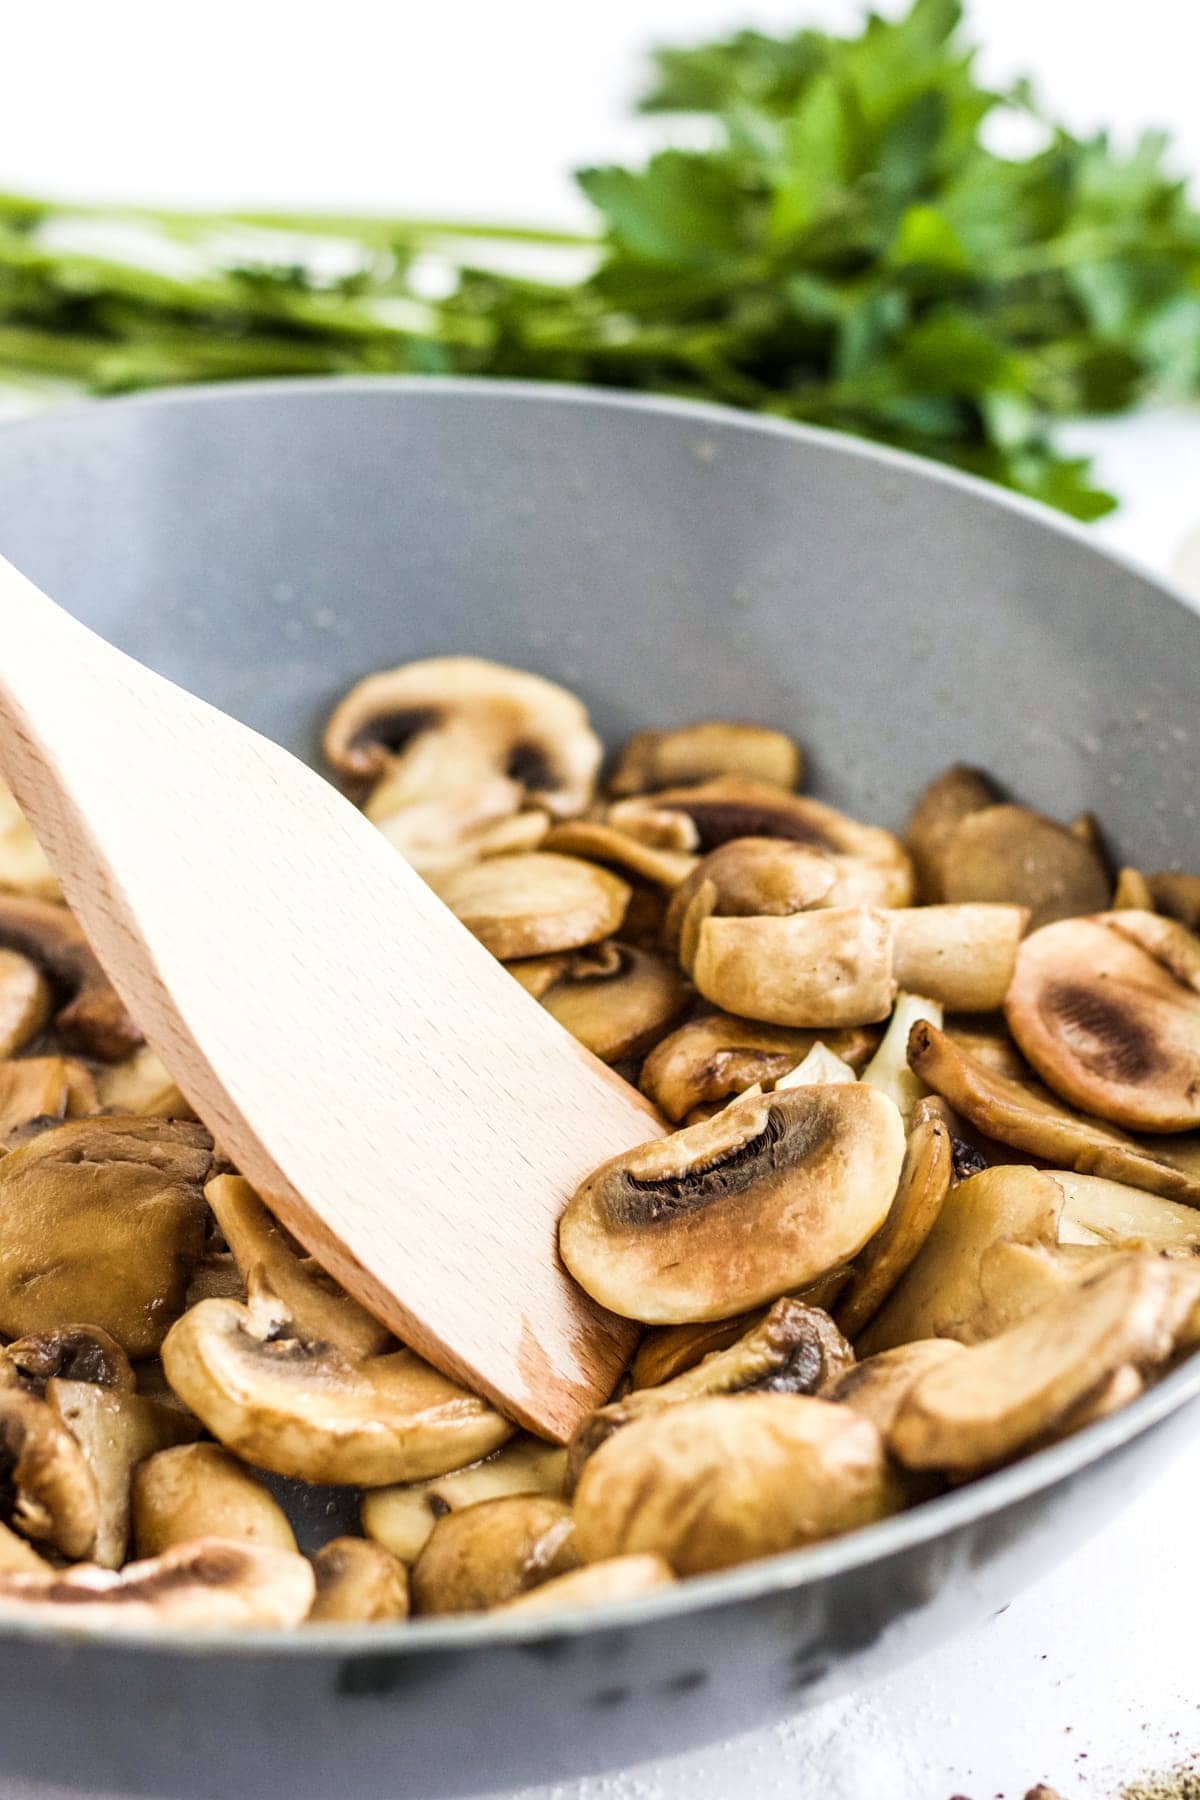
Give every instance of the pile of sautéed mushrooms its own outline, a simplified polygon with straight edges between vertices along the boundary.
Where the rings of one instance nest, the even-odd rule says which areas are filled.
[[[581,701],[545,679],[467,657],[444,657],[370,675],[330,717],[325,753],[347,791],[530,996],[655,1103],[670,1133],[595,1170],[562,1213],[562,1260],[589,1295],[645,1328],[616,1390],[564,1447],[535,1440],[396,1341],[301,1250],[214,1144],[104,977],[11,797],[0,798],[0,1611],[77,1625],[261,1627],[592,1607],[851,1531],[1000,1467],[1124,1406],[1196,1346],[1200,1325],[1200,874],[1112,867],[1096,820],[1043,817],[976,768],[949,768],[921,793],[902,838],[803,794],[804,754],[787,734],[754,723],[712,720],[634,735],[608,764]],[[301,1554],[285,1503],[299,1483],[357,1490],[361,1529]]]

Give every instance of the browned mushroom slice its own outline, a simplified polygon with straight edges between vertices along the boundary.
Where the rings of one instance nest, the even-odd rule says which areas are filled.
[[[573,857],[539,852],[491,859],[453,872],[438,884],[438,892],[448,906],[494,955],[505,961],[580,948],[614,934],[619,928],[631,895],[627,884],[606,870]]]
[[[1144,1131],[1188,1130],[1200,1124],[1200,942],[1179,923],[1131,909],[1089,919],[1064,920],[1036,932],[1021,946],[1016,973],[1005,1009],[1008,1024],[1024,1055],[1052,1089],[1071,1103],[1116,1124]]]
[[[953,1357],[965,1352],[966,1346],[951,1338],[933,1338],[905,1343],[858,1361],[823,1390],[820,1397],[832,1403],[843,1404],[870,1420],[880,1432],[886,1435],[909,1391],[923,1375]]]
[[[1147,879],[1139,870],[1124,866],[1118,873],[1111,903],[1113,911],[1129,908],[1148,911],[1154,911],[1154,899]]]
[[[438,1518],[486,1500],[519,1494],[544,1494],[558,1499],[562,1496],[566,1467],[566,1450],[520,1433],[486,1459],[430,1480],[370,1490],[363,1496],[361,1518],[364,1532],[409,1564],[417,1558]]]
[[[354,1360],[328,1344],[303,1337],[275,1294],[259,1288],[245,1304],[212,1298],[194,1307],[171,1328],[161,1353],[170,1385],[220,1442],[256,1466],[308,1481],[371,1487],[438,1474],[476,1460],[512,1436],[513,1427],[490,1407],[406,1350]]]
[[[203,1254],[206,1212],[201,1188],[212,1162],[211,1140],[203,1127],[195,1123],[107,1117],[76,1121],[54,1127],[0,1159],[0,1332],[15,1336],[55,1329],[66,1321],[101,1326],[134,1358],[154,1354],[183,1304],[190,1273]]]
[[[897,990],[893,961],[893,931],[887,914],[868,906],[853,906],[815,910],[781,918],[705,918],[699,930],[692,975],[699,992],[723,1009],[767,1022],[791,1027],[840,1028],[874,1023],[889,1016]]]
[[[36,1551],[33,1546],[6,1525],[0,1523],[0,1572],[18,1572],[33,1573],[50,1571],[54,1565]]]
[[[295,1537],[285,1514],[263,1483],[235,1458],[215,1443],[198,1442],[162,1449],[143,1460],[134,1472],[132,1488],[133,1531],[139,1557],[154,1556],[177,1544],[208,1536],[295,1551]]]
[[[912,866],[906,851],[890,832],[860,822],[812,798],[783,792],[767,783],[743,777],[723,777],[691,787],[673,788],[656,796],[656,805],[662,810],[679,810],[692,819],[699,835],[699,848],[705,854],[735,838],[758,837],[789,839],[828,855],[837,867],[840,898],[844,904],[859,903],[898,907],[912,903],[914,888]]]
[[[70,1325],[16,1339],[0,1353],[0,1362],[28,1392],[44,1395],[47,1382],[56,1378],[129,1392],[136,1391],[136,1378],[128,1357],[119,1343],[106,1332],[94,1326]]]
[[[1129,1364],[1136,1371],[1152,1370],[1171,1358],[1181,1326],[1200,1298],[1200,1271],[1149,1255],[1116,1254],[1069,1292],[1051,1299],[1012,1329],[927,1372],[909,1390],[890,1429],[889,1446],[900,1461],[913,1469],[938,1469],[959,1479],[990,1469],[1058,1434],[1058,1427],[1082,1406],[1091,1417],[1095,1408],[1086,1406]]]
[[[156,1054],[146,1046],[123,1061],[110,1065],[99,1072],[97,1086],[99,1102],[105,1109],[130,1116],[190,1119],[195,1117],[194,1111]]]
[[[498,1610],[508,1613],[553,1613],[583,1608],[589,1609],[633,1598],[673,1585],[676,1579],[668,1563],[659,1555],[631,1554],[597,1562],[556,1577],[529,1592],[503,1604]]]
[[[894,1200],[883,1225],[858,1256],[849,1283],[837,1303],[836,1316],[841,1330],[853,1339],[879,1310],[883,1302],[919,1254],[934,1227],[948,1193],[953,1175],[953,1152],[949,1129],[928,1101],[920,1101],[912,1114],[904,1162]]]
[[[617,800],[607,805],[596,816],[626,835],[654,848],[675,852],[697,853],[700,834],[693,822],[686,814],[676,810],[660,808],[654,796]]]
[[[1149,874],[1146,878],[1154,909],[1178,921],[1193,931],[1200,931],[1200,874],[1171,871],[1157,871]]]
[[[785,916],[828,902],[839,878],[835,863],[822,851],[787,839],[748,837],[731,840],[703,857],[673,894],[665,922],[667,946],[678,954],[688,909],[704,884],[711,884],[712,894],[704,912],[722,916]]]
[[[1014,973],[1018,949],[1028,921],[1028,911],[1016,905],[970,903],[939,905],[893,910],[886,915],[893,929],[895,977],[901,988],[936,1000],[954,1012],[990,1012],[1002,1006]]]
[[[613,1433],[652,1413],[706,1395],[756,1392],[802,1394],[815,1394],[853,1364],[855,1353],[827,1313],[791,1298],[782,1298],[730,1346],[713,1352],[691,1369],[663,1385],[636,1389],[621,1399],[592,1411],[576,1431],[568,1448],[566,1491],[572,1494],[585,1463]]]
[[[200,1426],[185,1413],[135,1393],[88,1382],[55,1377],[47,1382],[46,1397],[79,1445],[95,1482],[98,1510],[90,1558],[104,1568],[118,1568],[125,1560],[129,1537],[131,1477],[136,1466],[157,1451],[196,1438]]]
[[[1033,929],[1062,918],[1096,912],[1108,906],[1113,886],[1106,864],[1093,847],[1064,826],[1022,806],[1005,804],[971,812],[961,819],[945,843],[942,856],[943,898],[949,902],[1007,902],[1029,908]]]
[[[731,1315],[800,1288],[853,1256],[880,1226],[894,1195],[905,1148],[900,1114],[889,1099],[857,1084],[804,1088],[735,1102],[711,1120],[613,1158],[581,1185],[563,1213],[558,1237],[565,1265],[587,1291],[615,1312],[651,1323],[677,1323]]]
[[[1055,1169],[1052,1176],[1065,1195],[1059,1230],[1059,1242],[1108,1245],[1115,1248],[1147,1248],[1173,1255],[1200,1256],[1200,1207],[1178,1203],[1113,1180]]]
[[[26,1047],[46,1025],[52,1013],[52,996],[50,984],[36,962],[14,950],[0,948],[0,1057],[11,1057]]]
[[[88,1555],[95,1543],[100,1511],[96,1483],[80,1445],[53,1407],[33,1393],[15,1385],[0,1388],[0,1455],[13,1496],[12,1522],[25,1537],[48,1543],[72,1560]]]
[[[725,1568],[842,1534],[897,1510],[902,1501],[877,1429],[848,1408],[805,1396],[749,1394],[696,1399],[639,1421],[613,1436],[586,1465],[575,1498],[577,1545],[586,1563],[637,1552],[661,1555],[680,1576]]]
[[[75,1631],[140,1631],[156,1627],[184,1629],[285,1628],[299,1624],[307,1616],[315,1590],[312,1569],[304,1557],[272,1548],[204,1539],[177,1546],[154,1559],[128,1565],[118,1573],[87,1564],[67,1571],[0,1574],[0,1614],[6,1617],[35,1617]]]
[[[722,1351],[735,1342],[764,1316],[761,1308],[728,1319],[650,1328],[645,1332],[629,1371],[630,1387],[634,1390],[666,1384],[696,1366],[713,1352]]]
[[[99,1101],[95,1082],[86,1066],[77,1060],[54,1057],[28,1057],[0,1062],[0,1141],[9,1140],[29,1126],[57,1124],[69,1115],[78,1116],[99,1110]]]
[[[667,1119],[677,1123],[698,1106],[719,1104],[759,1082],[765,1087],[802,1062],[819,1038],[832,1052],[857,1069],[865,1063],[878,1040],[878,1033],[867,1028],[828,1032],[789,1030],[717,1012],[687,1023],[657,1045],[643,1066],[639,1085]]]
[[[691,785],[722,776],[748,777],[786,790],[798,787],[803,775],[803,757],[798,745],[783,733],[764,726],[731,721],[705,721],[668,730],[646,730],[633,735],[620,753],[608,785],[614,795],[637,795],[682,785]]]
[[[143,1044],[143,1037],[101,969],[77,922],[65,907],[37,899],[0,894],[0,945],[35,962],[61,997],[54,1024],[62,1045],[105,1061],[119,1061]]]
[[[542,840],[542,849],[549,853],[562,853],[614,868],[623,876],[649,883],[667,892],[676,890],[696,866],[696,855],[648,844],[611,823],[580,818],[554,826]]]
[[[986,773],[978,769],[959,764],[950,767],[928,784],[917,801],[905,830],[905,842],[915,868],[920,898],[928,904],[944,901],[943,861],[947,844],[959,822],[970,814],[993,806],[1000,798],[998,787]]]
[[[945,1033],[925,1023],[917,1023],[910,1036],[909,1061],[915,1072],[983,1134],[1052,1164],[1121,1181],[1167,1197],[1200,1204],[1200,1175],[1191,1175],[1158,1157],[1151,1148],[1096,1120],[1067,1111],[1040,1087],[1017,1081],[986,1064]]]
[[[438,1519],[411,1572],[413,1609],[420,1614],[448,1614],[481,1611],[502,1604],[579,1565],[580,1558],[574,1546],[575,1522],[570,1508],[564,1502],[542,1495],[523,1495],[484,1500]]]
[[[409,1610],[409,1581],[407,1568],[380,1544],[344,1535],[322,1546],[312,1558],[317,1590],[309,1616],[309,1623],[373,1622],[406,1618]]]
[[[649,952],[610,940],[597,946],[567,954],[557,959],[535,959],[535,970],[525,975],[520,964],[511,965],[512,972],[556,1019],[595,1055],[608,1064],[643,1055],[667,1033],[689,1003],[690,989],[671,964]]]
[[[890,1021],[875,1054],[862,1070],[861,1081],[888,1095],[896,1104],[906,1125],[910,1123],[917,1103],[928,1097],[928,1088],[911,1069],[908,1062],[908,1042],[913,1025],[922,1019],[941,1027],[943,1020],[942,1004],[921,995],[899,992]]]

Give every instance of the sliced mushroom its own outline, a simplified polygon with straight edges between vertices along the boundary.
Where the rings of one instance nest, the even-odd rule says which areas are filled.
[[[586,1463],[575,1498],[577,1548],[587,1563],[636,1552],[660,1554],[680,1576],[700,1574],[830,1538],[879,1519],[898,1508],[901,1499],[878,1432],[865,1418],[816,1398],[772,1393],[698,1398],[637,1422],[615,1435]]]
[[[830,1402],[845,1405],[870,1420],[885,1437],[908,1393],[918,1380],[932,1369],[965,1352],[966,1346],[951,1338],[934,1338],[901,1344],[855,1363],[823,1390],[820,1397]]]
[[[645,1062],[639,1079],[642,1090],[671,1122],[678,1123],[698,1106],[720,1104],[758,1082],[768,1085],[803,1061],[818,1039],[853,1068],[861,1068],[877,1042],[877,1033],[865,1027],[842,1032],[796,1031],[758,1023],[718,1012],[686,1023],[655,1047]]]
[[[153,1559],[128,1565],[120,1573],[85,1565],[65,1571],[0,1574],[0,1616],[38,1617],[75,1631],[140,1631],[155,1627],[188,1629],[287,1628],[299,1624],[308,1613],[315,1589],[311,1566],[301,1556],[265,1547],[205,1539],[178,1546]]]
[[[196,1305],[173,1326],[161,1350],[170,1385],[220,1442],[254,1465],[312,1482],[373,1487],[440,1474],[478,1459],[512,1435],[513,1427],[479,1398],[462,1389],[407,1350],[354,1360],[328,1344],[301,1336],[285,1306],[268,1289],[259,1288],[245,1304],[213,1298]]]
[[[125,1559],[129,1537],[131,1477],[137,1465],[156,1452],[196,1436],[198,1427],[185,1413],[138,1394],[85,1381],[54,1377],[47,1383],[46,1397],[79,1445],[94,1479],[99,1510],[89,1557],[101,1567],[118,1568]]]
[[[857,906],[815,910],[786,917],[706,918],[700,928],[692,973],[697,988],[707,999],[726,1010],[767,1022],[792,1027],[822,1028],[859,1026],[882,1020],[890,1013],[897,989],[893,966],[893,934],[887,915],[875,908]]]
[[[617,933],[631,896],[628,885],[610,872],[574,857],[537,852],[492,859],[456,870],[437,885],[440,896],[457,916],[494,955],[505,961],[580,948]]]
[[[80,1446],[52,1405],[17,1385],[0,1387],[0,1457],[13,1493],[12,1522],[24,1536],[50,1544],[71,1560],[88,1555],[95,1542],[100,1513],[96,1483]]]
[[[654,796],[617,800],[603,807],[598,816],[624,834],[654,848],[677,852],[696,853],[699,843],[699,833],[692,820],[685,813],[659,807]]]
[[[914,1110],[908,1135],[905,1157],[893,1203],[881,1228],[858,1255],[847,1286],[837,1302],[836,1316],[840,1329],[854,1339],[875,1314],[920,1253],[938,1219],[953,1179],[953,1151],[950,1131],[930,1102],[920,1101]]]
[[[1019,1082],[991,1067],[945,1033],[919,1021],[910,1035],[909,1060],[915,1072],[985,1135],[1052,1164],[1121,1181],[1172,1198],[1200,1205],[1200,1173],[1188,1174],[1108,1125],[1067,1111],[1039,1086]]]
[[[91,1055],[104,1062],[120,1061],[143,1044],[143,1036],[105,976],[78,923],[65,907],[33,898],[0,894],[0,946],[34,961],[57,992],[66,996],[55,1016],[55,1028],[63,1048]]]
[[[944,844],[941,862],[943,897],[947,902],[1007,902],[1029,908],[1033,930],[1057,919],[1100,911],[1109,904],[1113,884],[1103,859],[1093,846],[1062,825],[1022,806],[1003,804],[972,811],[959,821]]]
[[[629,1370],[629,1387],[635,1390],[661,1385],[694,1368],[708,1356],[733,1344],[766,1315],[760,1308],[728,1319],[650,1328],[645,1332]]]
[[[782,1298],[731,1346],[712,1352],[690,1370],[659,1386],[635,1389],[621,1399],[594,1410],[577,1429],[568,1449],[566,1492],[573,1493],[587,1460],[615,1433],[643,1417],[705,1395],[757,1392],[813,1395],[854,1363],[854,1352],[828,1314],[792,1298]]]
[[[1180,1328],[1200,1299],[1200,1271],[1149,1255],[1115,1255],[1067,1293],[1054,1297],[1013,1328],[928,1371],[907,1392],[889,1432],[889,1446],[902,1463],[913,1469],[938,1469],[960,1480],[999,1465],[1057,1434],[1064,1421],[1082,1407],[1094,1418],[1094,1398],[1101,1395],[1111,1410],[1111,1381],[1129,1365],[1136,1371],[1154,1370],[1172,1355]]]
[[[614,795],[637,795],[725,776],[747,777],[783,789],[796,789],[804,775],[803,755],[798,745],[783,733],[764,726],[731,721],[705,721],[668,730],[647,730],[636,733],[625,745],[618,758],[608,785]]]
[[[12,1057],[22,1050],[39,1034],[49,1021],[53,1005],[50,984],[36,962],[14,950],[0,948],[0,1057]]]
[[[1179,923],[1131,909],[1089,919],[1064,920],[1035,932],[1021,947],[1005,1011],[1008,1024],[1023,1053],[1049,1086],[1070,1103],[1119,1126],[1158,1132],[1193,1129],[1200,1124],[1200,942]]]
[[[133,1531],[138,1555],[146,1558],[197,1538],[212,1537],[294,1551],[297,1543],[286,1515],[262,1482],[235,1458],[215,1443],[193,1442],[162,1449],[141,1462],[134,1472],[132,1488]]]
[[[561,853],[610,867],[632,880],[646,882],[669,893],[677,889],[696,866],[696,855],[652,845],[612,823],[588,819],[577,819],[554,826],[545,836],[541,847],[547,852]]]
[[[833,1053],[823,1041],[818,1040],[799,1064],[774,1082],[772,1092],[780,1093],[794,1087],[805,1086],[835,1085],[856,1082],[858,1077],[848,1063]]]
[[[43,1396],[49,1381],[55,1378],[133,1393],[136,1389],[136,1379],[128,1357],[118,1342],[98,1327],[70,1325],[24,1337],[9,1344],[0,1354],[0,1365],[28,1391]]]
[[[30,1127],[44,1128],[60,1122],[68,1116],[82,1116],[99,1109],[96,1086],[88,1069],[79,1060],[56,1057],[29,1057],[0,1062],[0,1141],[11,1142]]]
[[[1200,931],[1200,874],[1174,871],[1156,871],[1146,877],[1154,909],[1178,921],[1193,931]]]
[[[1013,905],[971,903],[898,909],[887,913],[893,930],[895,976],[901,988],[936,1000],[949,1010],[957,1012],[989,1012],[1003,1005],[1013,976],[1019,947],[1029,916],[1025,908]]]
[[[1147,878],[1136,869],[1126,867],[1119,870],[1111,902],[1112,910],[1129,908],[1147,911],[1154,911],[1154,900]]]
[[[1053,1177],[1065,1196],[1058,1237],[1061,1242],[1107,1245],[1118,1248],[1148,1248],[1176,1255],[1200,1255],[1200,1208],[1168,1200],[1120,1182],[1055,1169]]]
[[[943,865],[946,847],[958,824],[970,814],[992,807],[1001,798],[997,787],[986,772],[960,764],[951,767],[928,784],[915,805],[905,832],[905,843],[915,867],[920,897],[925,903],[938,903],[945,899]]]
[[[829,903],[838,882],[838,868],[829,855],[811,846],[782,838],[746,837],[730,840],[702,858],[673,894],[665,924],[667,946],[678,954],[683,937],[685,919],[696,895],[709,883],[713,891],[704,916],[785,916]]]
[[[265,1207],[249,1183],[237,1176],[221,1175],[209,1181],[204,1194],[245,1283],[257,1269],[304,1336],[332,1345],[349,1358],[359,1360],[376,1355],[395,1344],[391,1333],[350,1296],[295,1243]]]
[[[364,1532],[409,1564],[416,1559],[438,1519],[482,1501],[519,1494],[541,1494],[560,1499],[563,1490],[567,1456],[566,1450],[521,1433],[487,1459],[433,1480],[372,1490],[363,1497],[361,1517]]]
[[[15,1337],[56,1328],[66,1321],[101,1326],[134,1358],[154,1354],[182,1307],[190,1273],[203,1254],[206,1215],[201,1188],[212,1162],[211,1140],[202,1126],[189,1122],[104,1117],[71,1122],[49,1130],[0,1159],[0,1331]]]
[[[578,1567],[580,1559],[574,1544],[575,1519],[565,1502],[542,1495],[520,1495],[489,1499],[447,1514],[437,1521],[412,1570],[411,1588],[414,1611],[427,1615],[481,1611],[505,1603],[551,1579]]]
[[[38,1553],[33,1546],[6,1525],[0,1523],[0,1573],[21,1572],[48,1572],[54,1566]]]
[[[689,1003],[690,989],[668,962],[646,951],[610,940],[595,947],[566,954],[557,959],[535,959],[535,968],[525,974],[520,963],[510,965],[513,974],[568,1031],[605,1063],[643,1055],[668,1032]]]
[[[48,901],[61,900],[61,888],[30,826],[10,789],[0,781],[0,889]]]
[[[194,1111],[158,1057],[147,1045],[123,1061],[101,1069],[97,1078],[99,1103],[108,1110],[129,1116],[194,1119]]]
[[[897,996],[891,1019],[876,1053],[860,1074],[864,1083],[888,1095],[897,1106],[906,1124],[910,1121],[917,1104],[929,1094],[926,1085],[912,1070],[908,1061],[908,1044],[913,1026],[922,1019],[940,1028],[944,1019],[941,1004],[922,995],[899,992]]]
[[[504,1604],[498,1610],[508,1613],[548,1613],[596,1607],[638,1597],[674,1584],[675,1577],[668,1563],[659,1555],[631,1554],[593,1563],[559,1576]]]
[[[735,1102],[711,1120],[613,1158],[581,1185],[563,1213],[559,1237],[564,1263],[585,1289],[613,1311],[651,1323],[676,1323],[731,1315],[801,1287],[853,1256],[881,1224],[894,1195],[905,1150],[899,1112],[887,1098],[857,1084],[810,1088]]]
[[[309,1623],[371,1622],[404,1619],[409,1612],[409,1580],[406,1566],[381,1545],[364,1539],[345,1536],[329,1541],[316,1552],[312,1560],[317,1590],[309,1616]]]

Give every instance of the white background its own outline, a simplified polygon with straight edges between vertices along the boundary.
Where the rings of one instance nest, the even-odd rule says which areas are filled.
[[[738,24],[848,23],[860,9],[832,0],[611,0],[585,7],[576,0],[323,0],[211,0],[194,7],[149,0],[38,0],[4,8],[0,186],[74,196],[220,205],[305,205],[569,223],[584,216],[565,172],[574,164],[640,155],[663,129],[627,118],[646,41],[694,38]],[[1196,1647],[1200,1578],[1199,1449],[1105,1534],[992,1623],[869,1693],[731,1745],[625,1776],[537,1791],[546,1800],[950,1800],[951,1794],[1018,1800],[1036,1779],[1051,1780],[1067,1800],[1116,1800],[1122,1782],[1200,1748]],[[1176,134],[1181,166],[1200,169],[1200,109],[1196,105],[1200,7],[1188,0],[974,0],[971,13],[990,77],[1032,70],[1044,95],[1076,126],[1168,124]],[[1073,431],[1074,441],[1101,449],[1104,471],[1130,498],[1105,533],[1162,566],[1200,514],[1200,418],[1179,410]]]

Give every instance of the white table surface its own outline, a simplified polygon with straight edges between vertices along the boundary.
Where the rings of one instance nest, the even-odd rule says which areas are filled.
[[[162,7],[157,0],[64,0],[5,19],[6,71],[0,185],[174,202],[318,205],[570,221],[577,207],[562,172],[573,163],[639,154],[653,132],[624,118],[640,46],[653,37],[694,37],[741,22],[794,25],[803,17],[845,22],[859,10],[847,0],[606,0],[602,8],[544,0],[445,0],[427,7],[344,0],[332,11],[293,0],[208,0],[203,10]],[[1200,1751],[1200,1688],[1195,1684],[1200,1537],[1195,1521],[1200,1465],[1197,1445],[1112,1527],[986,1625],[872,1689],[732,1743],[611,1776],[523,1791],[518,1800],[815,1800],[1019,1800],[1038,1779],[1051,1782],[1067,1800],[1117,1800],[1122,1783]],[[1200,168],[1200,111],[1194,103],[1200,12],[1192,0],[1138,0],[1136,45],[1131,44],[1130,9],[1088,0],[975,0],[972,10],[994,74],[1032,66],[1045,92],[1080,125],[1165,123],[1175,128],[1185,161]],[[1100,532],[1160,568],[1200,519],[1200,415],[1181,409],[1072,429],[1072,444],[1101,451],[1102,471],[1127,501]],[[34,1800],[35,1789],[2,1788],[0,1800]]]

